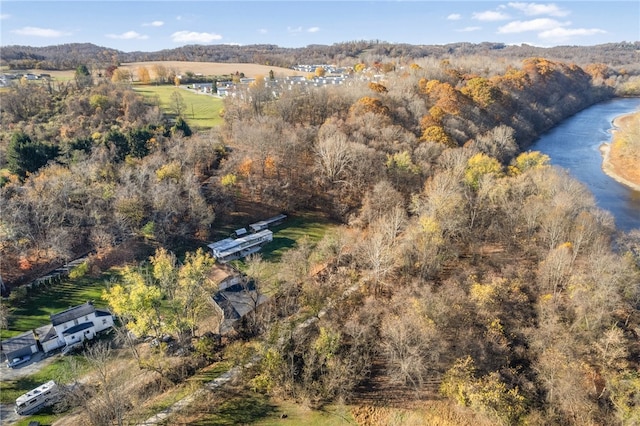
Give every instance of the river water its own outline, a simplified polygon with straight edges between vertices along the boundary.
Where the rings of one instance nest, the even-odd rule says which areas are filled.
[[[640,98],[619,98],[594,105],[567,119],[540,137],[529,149],[542,152],[551,158],[551,164],[567,170],[572,176],[586,185],[593,194],[599,207],[612,213],[619,231],[627,231],[640,227],[640,192],[631,189],[619,183],[602,172],[602,157],[599,148],[602,143],[610,141],[613,120],[618,116],[640,110]]]

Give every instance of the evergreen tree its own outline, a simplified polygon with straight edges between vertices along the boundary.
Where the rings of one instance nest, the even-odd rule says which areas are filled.
[[[8,169],[22,179],[26,177],[28,173],[32,173],[46,165],[48,161],[53,159],[58,155],[59,147],[32,141],[30,137],[24,133],[20,132],[16,132],[12,136],[11,140],[7,149],[7,161]]]

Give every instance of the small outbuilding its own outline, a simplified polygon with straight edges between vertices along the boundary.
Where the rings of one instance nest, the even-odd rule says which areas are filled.
[[[10,360],[27,355],[31,355],[37,353],[39,350],[36,338],[33,331],[29,331],[8,339],[2,340],[0,344],[3,360]]]

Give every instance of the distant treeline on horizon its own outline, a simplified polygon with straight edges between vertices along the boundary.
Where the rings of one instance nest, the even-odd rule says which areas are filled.
[[[612,43],[590,46],[561,46],[546,48],[527,45],[507,45],[503,43],[455,43],[443,45],[418,45],[389,43],[375,40],[371,41],[355,41],[325,45],[311,45],[299,48],[287,48],[267,44],[242,46],[230,45],[191,45],[152,52],[125,52],[88,43],[65,44],[42,47],[20,46],[3,46],[0,65],[13,69],[67,70],[82,64],[98,68],[129,62],[160,61],[174,61],[252,63],[274,66],[289,67],[301,63],[351,65],[358,62],[394,59],[405,61],[426,57],[443,58],[478,55],[509,59],[540,57],[583,65],[595,63],[603,63],[613,67],[639,68],[637,53],[640,49],[640,41]]]

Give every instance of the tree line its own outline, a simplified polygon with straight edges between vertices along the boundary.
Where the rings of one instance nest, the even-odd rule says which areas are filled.
[[[4,46],[0,64],[15,69],[70,70],[81,64],[90,64],[97,69],[104,69],[110,65],[118,65],[125,62],[164,61],[225,62],[254,63],[274,66],[289,67],[299,64],[318,64],[329,63],[348,67],[361,60],[372,62],[381,58],[391,58],[397,62],[400,58],[430,58],[441,59],[455,57],[490,57],[498,60],[525,59],[529,57],[542,57],[583,66],[594,63],[603,63],[617,69],[624,68],[626,72],[636,75],[640,72],[636,57],[639,42],[628,42],[610,43],[593,46],[559,46],[548,48],[526,45],[506,45],[502,43],[454,43],[442,45],[414,45],[403,43],[390,43],[378,40],[355,40],[326,45],[311,45],[299,48],[286,48],[268,44],[239,46],[217,45],[190,45],[153,52],[124,52],[87,43],[75,43],[42,47],[22,46]]]

